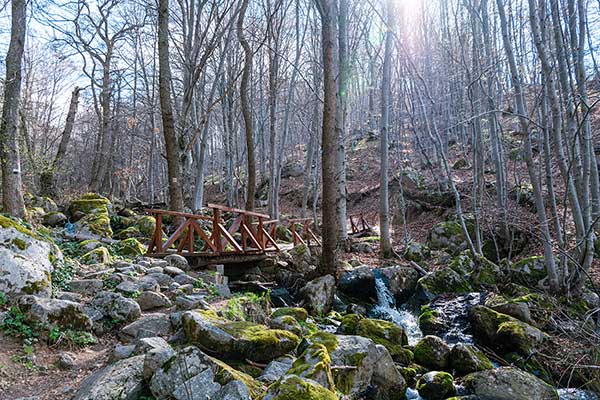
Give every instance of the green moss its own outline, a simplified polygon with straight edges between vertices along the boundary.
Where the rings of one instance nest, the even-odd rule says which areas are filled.
[[[272,400],[338,400],[337,395],[322,386],[310,381],[305,380],[295,375],[288,375],[276,384],[276,393],[272,398]]]
[[[39,239],[39,236],[30,229],[23,225],[24,224],[20,221],[11,217],[3,215],[0,215],[0,227],[7,229],[12,228],[21,233],[36,239]]]
[[[256,381],[253,377],[245,373],[235,369],[218,359],[211,357],[210,358],[218,367],[215,373],[215,381],[222,385],[224,385],[234,380],[241,381],[249,390],[252,399],[255,400],[262,398],[264,394],[263,388],[260,382]]]
[[[117,232],[114,236],[116,239],[121,240],[131,238],[137,238],[143,236],[137,227],[128,227]]]
[[[359,321],[364,318],[360,315],[356,314],[347,314],[341,318],[341,323],[338,328],[338,332],[347,335],[352,335],[356,334],[357,326]]]
[[[135,227],[144,235],[149,236],[153,234],[155,230],[156,224],[156,220],[154,217],[150,216],[142,216],[137,219]]]
[[[527,334],[522,324],[515,320],[500,323],[496,334],[499,337],[506,338],[507,342],[511,342],[510,347],[514,346],[516,350],[524,354],[529,354],[530,351],[534,344],[531,339]],[[509,343],[502,343],[508,347]]]
[[[99,247],[85,254],[81,258],[81,262],[88,264],[105,263],[110,263],[111,259],[110,253],[106,247]]]
[[[299,337],[293,333],[285,330],[275,329],[270,329],[265,326],[243,321],[237,321],[216,325],[221,329],[237,339],[234,343],[234,349],[249,359],[258,360],[269,360],[278,356],[292,351],[296,348],[300,341]]]
[[[387,348],[390,353],[393,357],[400,355],[404,355],[404,350],[402,346],[408,344],[407,336],[403,329],[397,325],[388,321],[372,319],[360,319],[356,326],[356,334],[360,336],[366,337],[372,340],[377,344],[382,345]]]
[[[116,247],[119,253],[124,256],[129,256],[133,257],[142,255],[146,253],[146,249],[137,239],[133,238],[129,238],[119,242]]]
[[[323,344],[314,343],[307,348],[297,360],[293,363],[292,368],[286,373],[312,379],[318,382],[327,382],[327,388],[334,388],[333,376],[330,368],[331,360],[327,349]]]
[[[335,334],[330,333],[321,331],[319,331],[310,336],[309,339],[314,343],[318,343],[324,345],[327,349],[330,354],[336,349],[338,344],[338,340]]]
[[[445,293],[468,293],[472,291],[470,284],[461,276],[457,272],[450,268],[443,268],[430,273],[419,279],[418,284],[429,296],[434,296]]]
[[[11,240],[11,244],[18,248],[18,249],[22,251],[26,250],[29,246],[29,244],[25,241],[19,238],[14,238]]]
[[[452,375],[446,372],[436,372],[438,371],[428,373],[417,381],[416,388],[423,397],[432,400],[439,400],[447,398],[449,394],[453,394],[455,393]]]
[[[271,318],[276,318],[280,316],[291,316],[299,322],[305,322],[308,317],[308,313],[304,308],[296,307],[283,307],[285,308],[280,308],[276,310],[271,314]]]
[[[430,334],[438,331],[442,324],[441,320],[439,318],[440,313],[436,310],[433,310],[427,305],[421,307],[421,313],[418,319],[419,326],[425,334]]]
[[[504,358],[507,362],[517,367],[534,375],[552,385],[555,385],[555,382],[553,382],[551,374],[538,360],[534,355],[529,355],[525,357],[513,352],[505,355]]]
[[[438,370],[445,370],[448,364],[450,350],[448,346],[443,340],[436,336],[426,336],[416,344],[413,351],[415,362],[428,368]]]

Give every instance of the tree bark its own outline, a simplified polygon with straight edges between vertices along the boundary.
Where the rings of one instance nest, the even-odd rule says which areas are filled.
[[[181,173],[179,159],[179,152],[177,142],[171,97],[171,91],[170,87],[171,77],[171,73],[169,61],[169,28],[168,24],[169,16],[169,0],[159,0],[158,25],[159,80],[159,93],[166,152],[168,177],[169,199],[170,210],[182,212],[184,208],[183,195],[181,184]]]
[[[12,7],[11,38],[6,59],[6,77],[4,91],[4,102],[0,124],[0,159],[2,174],[3,211],[19,218],[24,218],[26,214],[22,189],[22,178],[18,140],[18,121],[21,86],[21,71],[26,29],[26,0],[11,0]]]

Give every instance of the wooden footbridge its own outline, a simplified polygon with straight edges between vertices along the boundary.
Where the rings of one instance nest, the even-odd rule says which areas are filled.
[[[147,255],[153,257],[162,257],[172,254],[178,254],[184,256],[217,263],[232,263],[249,262],[264,258],[269,252],[278,252],[285,248],[301,245],[314,246],[321,246],[320,241],[311,229],[313,221],[309,218],[287,220],[292,236],[292,244],[281,244],[277,242],[277,228],[279,221],[270,219],[268,215],[215,204],[208,204],[207,208],[211,212],[204,215],[153,209],[146,210],[147,213],[154,216],[156,220],[156,226],[148,247]],[[233,218],[228,218],[229,226],[226,228],[225,216]],[[172,226],[177,224],[176,228],[168,235]]]

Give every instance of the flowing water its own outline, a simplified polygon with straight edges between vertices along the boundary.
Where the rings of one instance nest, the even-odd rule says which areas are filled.
[[[423,336],[418,324],[418,319],[416,315],[409,310],[409,306],[406,304],[397,309],[394,297],[390,292],[381,274],[375,271],[375,283],[378,302],[376,306],[372,308],[370,315],[373,317],[390,321],[402,327],[407,334],[409,345],[415,345]]]
[[[475,305],[480,304],[483,300],[483,295],[479,293],[469,293],[464,295],[447,297],[439,297],[429,304],[431,308],[438,311],[444,323],[444,332],[440,332],[440,336],[447,342],[451,344],[462,343],[473,343],[473,337],[469,332],[468,315],[470,308]],[[378,303],[370,310],[370,316],[376,318],[390,321],[402,327],[405,331],[408,337],[409,344],[415,345],[424,335],[419,328],[417,314],[419,308],[406,303],[397,308],[395,300],[386,284],[382,274],[375,270],[375,283]],[[596,394],[588,391],[577,389],[567,389],[563,388],[558,390],[560,400],[600,400]],[[407,388],[406,393],[407,400],[424,400],[415,389]],[[463,394],[460,386],[456,386],[457,393]]]

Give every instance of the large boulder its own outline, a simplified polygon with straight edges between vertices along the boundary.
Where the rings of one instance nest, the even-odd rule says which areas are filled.
[[[559,396],[554,388],[533,375],[515,368],[507,367],[487,370],[470,374],[465,377],[463,382],[467,392],[481,398],[500,400],[558,400]]]
[[[468,245],[464,232],[459,222],[455,221],[446,221],[437,224],[431,230],[429,238],[429,246],[431,249],[444,250],[452,254],[457,254],[466,249]]]
[[[450,348],[442,339],[436,336],[428,335],[423,338],[415,345],[414,352],[415,362],[418,364],[430,369],[437,370],[444,370],[448,368],[450,357]]]
[[[90,330],[92,327],[92,321],[84,312],[82,305],[78,303],[66,300],[52,299],[39,297],[32,295],[26,295],[18,298],[18,304],[19,308],[25,315],[26,319],[30,322],[38,324],[50,328],[57,326],[61,328],[69,328],[79,330]]]
[[[421,396],[425,399],[430,400],[442,400],[447,398],[455,393],[452,375],[446,372],[436,371],[432,371],[425,374],[417,381],[416,388]]]
[[[455,374],[460,376],[475,372],[492,369],[493,365],[489,359],[478,349],[473,345],[458,343],[452,349],[450,353],[450,361],[451,367],[454,371]]]
[[[328,350],[323,344],[313,343],[302,353],[298,359],[294,361],[291,368],[287,373],[310,379],[318,383],[322,386],[330,390],[335,391],[335,387],[332,373],[330,365],[331,361]]]
[[[223,400],[230,399],[249,400],[260,396],[262,392],[261,385],[250,376],[234,369],[221,361],[209,356],[196,347],[190,346],[183,349],[176,355],[163,364],[153,375],[150,381],[150,389],[154,397],[158,399],[173,399],[184,400],[207,399]],[[234,388],[237,395],[231,395]]]
[[[95,193],[88,193],[71,202],[68,209],[69,213],[73,219],[77,220],[74,225],[75,233],[80,236],[89,237],[101,237],[110,238],[113,233],[111,228],[109,212],[112,206],[108,199]]]
[[[548,335],[537,328],[508,315],[500,313],[482,305],[479,305],[472,308],[470,314],[471,324],[476,338],[485,344],[494,346],[508,352],[515,351],[525,355],[530,354],[531,350],[541,343],[546,340]]]
[[[529,287],[535,287],[543,280],[547,277],[547,273],[543,256],[531,256],[523,259],[511,265],[511,277],[514,281]]]
[[[418,280],[418,286],[422,295],[429,299],[432,299],[441,294],[448,293],[467,293],[473,291],[470,285],[464,278],[451,268],[445,267],[431,272]]]
[[[396,367],[392,358],[387,349],[383,346],[376,344],[370,339],[359,336],[347,335],[335,335],[323,332],[319,332],[311,336],[310,340],[314,343],[321,343],[328,349],[331,359],[334,381],[337,390],[346,395],[355,396],[366,392],[364,391],[370,388],[368,398],[377,399],[403,399],[406,388],[406,382]]]
[[[143,375],[144,355],[123,359],[94,373],[83,381],[73,400],[135,400],[139,398],[142,393],[143,387]]]
[[[316,315],[326,315],[331,309],[333,302],[335,291],[335,278],[331,275],[327,275],[315,279],[307,283],[301,290],[301,295],[303,299],[304,308],[311,314]]]
[[[338,288],[342,293],[349,297],[361,300],[368,301],[376,299],[375,280],[372,268],[366,265],[363,265],[343,273],[339,279]]]
[[[183,328],[189,342],[200,345],[204,348],[213,350],[226,357],[242,357],[258,362],[270,361],[294,350],[298,345],[300,341],[297,335],[285,330],[271,329],[263,325],[242,321],[233,322],[220,318],[213,313],[206,311],[186,311],[182,317]]]
[[[417,283],[419,279],[419,273],[414,268],[399,266],[393,266],[380,269],[375,272],[377,274],[381,274],[390,292],[399,304],[402,303],[415,293],[417,287]]]
[[[51,292],[51,274],[56,266],[63,262],[62,253],[55,245],[44,240],[17,220],[0,215],[0,291],[12,298],[24,294],[35,294],[39,296],[49,296]]]

